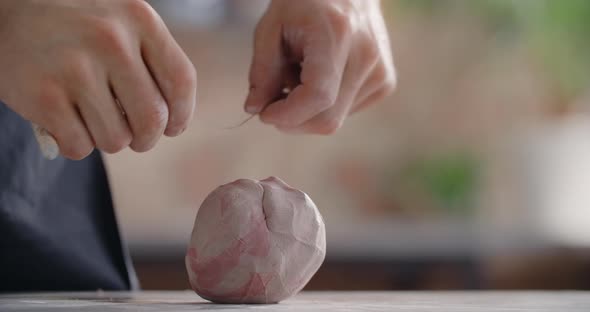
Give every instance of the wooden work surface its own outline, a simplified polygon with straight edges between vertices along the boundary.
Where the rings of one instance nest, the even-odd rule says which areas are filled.
[[[201,299],[190,291],[179,292],[95,292],[73,293],[33,294],[0,295],[0,312],[57,311],[182,311],[343,311],[402,311],[406,312],[421,311],[450,311],[455,312],[486,311],[535,311],[568,312],[573,311],[590,312],[590,292],[304,292],[293,298],[279,304],[265,305],[225,305],[213,304]]]

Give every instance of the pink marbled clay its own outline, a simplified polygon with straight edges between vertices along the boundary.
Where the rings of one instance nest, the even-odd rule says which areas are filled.
[[[291,187],[278,178],[271,177],[260,181],[242,179],[219,187],[206,198],[198,212],[185,260],[191,286],[195,292],[204,298],[219,303],[276,303],[294,295],[302,289],[316,272],[324,260],[326,247],[325,236],[325,225],[319,212],[312,200],[304,193]]]

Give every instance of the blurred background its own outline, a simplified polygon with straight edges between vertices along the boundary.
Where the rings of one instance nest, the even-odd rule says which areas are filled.
[[[273,174],[312,196],[327,224],[327,260],[306,289],[376,289],[590,289],[590,33],[590,0],[406,0],[382,0],[391,36],[399,78],[397,93],[363,112],[351,117],[336,135],[329,137],[284,135],[254,119],[238,129],[227,130],[245,118],[242,108],[248,87],[247,78],[252,47],[253,29],[268,2],[256,0],[162,0],[153,2],[199,71],[199,101],[194,124],[182,137],[162,142],[154,151],[140,155],[128,152],[106,157],[121,229],[130,247],[140,281],[145,289],[189,289],[183,258],[198,207],[207,194],[217,186],[241,178],[263,179]]]

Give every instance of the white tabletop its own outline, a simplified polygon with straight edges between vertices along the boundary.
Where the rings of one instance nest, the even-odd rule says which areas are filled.
[[[590,311],[590,292],[446,292],[304,292],[291,299],[278,304],[266,305],[222,305],[209,303],[188,290],[179,292],[95,292],[73,293],[19,294],[0,295],[0,312],[63,311],[185,311],[241,311],[245,310],[254,311],[400,311],[408,312],[421,311],[445,311],[462,312],[503,311],[568,312],[573,311],[586,312]]]

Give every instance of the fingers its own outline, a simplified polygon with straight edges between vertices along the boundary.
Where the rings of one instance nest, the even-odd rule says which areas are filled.
[[[125,117],[112,95],[106,79],[85,83],[78,95],[78,105],[80,113],[86,125],[97,148],[107,153],[116,153],[127,147],[131,142],[133,138]]]
[[[75,106],[68,99],[63,89],[54,86],[50,85],[42,85],[37,96],[33,101],[38,101],[40,104],[48,109],[46,114],[35,116],[36,122],[46,125],[45,131],[54,138],[58,145],[61,155],[72,160],[79,160],[84,158],[90,154],[94,148],[94,144],[86,127]]]
[[[86,127],[79,114],[72,106],[71,109],[62,111],[64,120],[69,120],[69,124],[67,126],[63,125],[52,127],[47,130],[56,140],[62,156],[74,160],[81,160],[88,156],[94,150],[94,145]]]
[[[342,77],[349,51],[347,42],[341,42],[334,38],[320,36],[309,34],[305,41],[299,42],[293,42],[289,48],[302,51],[303,59],[301,66],[300,84],[291,91],[286,99],[280,100],[269,105],[261,114],[261,120],[266,123],[270,123],[282,128],[292,128],[297,127],[321,112],[327,110],[335,104],[340,88]]]
[[[135,152],[144,152],[149,150],[153,147],[164,132],[168,122],[169,111],[167,105],[156,84],[152,79],[150,74],[142,60],[130,60],[125,68],[121,68],[111,73],[110,79],[113,91],[127,117],[129,127],[133,136],[130,146]]]
[[[191,62],[172,37],[162,20],[149,4],[143,1],[126,1],[121,3],[128,31],[121,39],[119,35],[117,42],[118,49],[104,56],[108,61],[108,80],[115,97],[119,102],[126,115],[128,125],[133,137],[130,146],[134,151],[143,152],[150,150],[164,133],[169,136],[174,136],[183,132],[192,117],[196,100],[196,74]]]
[[[354,62],[349,62],[346,67],[338,95],[334,105],[314,116],[300,125],[290,128],[278,128],[283,131],[291,133],[311,133],[325,135],[330,135],[335,133],[342,125],[350,110],[353,106],[356,95],[361,87],[365,75],[359,74]]]
[[[132,137],[130,130],[120,108],[115,101],[109,86],[107,74],[102,66],[90,57],[82,54],[71,54],[67,65],[62,66],[64,73],[63,85],[66,86],[69,98],[77,105],[77,109],[85,124],[95,145],[96,148],[108,153],[115,153],[125,148],[130,144]]]
[[[350,52],[347,58],[347,63],[345,67],[341,84],[336,99],[332,105],[301,124],[295,126],[275,125],[282,131],[290,133],[309,133],[327,135],[335,133],[342,125],[347,116],[376,102],[391,93],[395,87],[395,71],[388,69],[379,58],[371,56],[377,52],[370,49],[358,49]]]
[[[362,88],[356,96],[355,103],[351,109],[350,114],[353,114],[382,99],[391,94],[395,90],[397,82],[395,75],[395,70],[387,70],[387,67],[380,65],[373,69],[370,76],[364,84]]]
[[[391,89],[379,89],[374,92],[360,99],[357,105],[356,104],[352,110],[351,110],[349,114],[354,114],[370,105],[375,103],[384,98],[388,95],[394,91]]]
[[[264,16],[276,19],[276,23],[261,21],[258,27],[255,45],[255,55],[253,65],[259,63],[251,69],[251,82],[252,88],[246,104],[252,113],[259,112],[261,120],[284,131],[326,134],[331,134],[339,128],[350,113],[374,102],[392,91],[395,83],[391,76],[395,74],[387,32],[378,2],[321,1],[317,2],[273,1]],[[290,86],[289,81],[294,74],[298,77],[296,85],[286,97],[280,94],[281,88]],[[257,41],[267,33],[275,45],[270,48]],[[276,44],[276,34],[280,28],[280,45]],[[292,69],[294,63],[300,66],[300,73]],[[271,66],[277,63],[283,66]]]
[[[10,23],[16,29],[25,29],[9,38],[7,45],[11,47],[3,53],[0,61],[3,68],[10,73],[2,84],[1,97],[11,103],[11,108],[24,118],[38,125],[55,138],[62,154],[68,158],[81,159],[90,153],[94,146],[111,154],[128,146],[139,152],[150,150],[163,133],[170,136],[178,135],[186,128],[193,114],[196,97],[196,74],[190,61],[175,41],[157,13],[144,0],[120,0],[116,1],[86,1],[71,5],[64,5],[63,1],[28,1],[18,9],[19,13]]]
[[[192,63],[174,39],[160,18],[154,13],[153,18],[148,22],[144,23],[143,36],[144,40],[141,44],[141,50],[143,59],[163,96],[168,106],[169,115],[165,131],[165,135],[170,136],[176,136],[182,133],[188,126],[193,116],[196,103],[197,81],[197,77],[195,69]]]
[[[268,15],[264,15],[257,26],[255,34],[253,58],[250,70],[249,77],[250,90],[245,103],[245,112],[252,114],[256,114],[260,112],[271,103],[281,96],[281,91],[283,83],[283,79],[282,74],[285,61],[282,49],[282,37],[280,25],[274,23]]]
[[[395,88],[395,78],[387,76],[390,71],[385,71],[380,64],[359,64],[353,60],[359,58],[352,58],[347,66],[339,94],[338,98],[334,106],[323,112],[296,128],[281,130],[293,133],[312,133],[324,135],[330,135],[335,133],[342,125],[347,116],[377,102],[393,92]],[[368,68],[371,70],[365,70],[363,75],[363,68]]]
[[[135,152],[144,152],[152,149],[162,135],[175,136],[183,132],[192,118],[196,101],[196,73],[193,65],[178,45],[157,13],[145,1],[129,1],[124,3],[124,10],[131,21],[127,31],[114,36],[117,49],[104,56],[109,69],[104,82],[99,83],[94,89],[88,88],[87,92],[91,96],[85,96],[80,102],[81,111],[98,147],[106,152],[114,153],[129,145]]]
[[[38,107],[43,108],[33,112],[29,117],[34,124],[43,126],[45,134],[50,136],[56,141],[62,156],[74,160],[79,160],[84,158],[90,154],[94,148],[94,143],[74,103],[71,102],[66,91],[60,87],[59,82],[47,80],[48,81],[31,82],[39,86],[32,95],[29,100],[34,103],[38,103]]]

